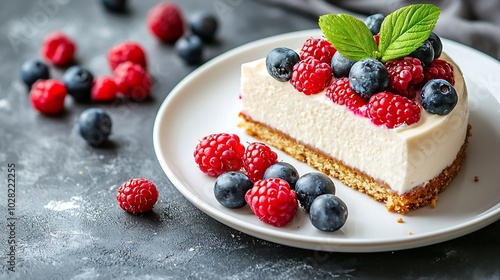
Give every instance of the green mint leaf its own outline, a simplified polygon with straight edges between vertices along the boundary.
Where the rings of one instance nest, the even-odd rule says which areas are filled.
[[[385,62],[405,56],[410,54],[419,47],[427,39],[434,28],[440,14],[440,8],[430,4],[416,4],[399,9],[388,15],[382,23],[380,33],[379,53],[381,62]]]
[[[363,22],[348,14],[328,14],[319,17],[319,25],[324,35],[335,48],[338,51],[346,58],[356,61],[370,57],[375,58],[376,56],[377,46],[369,29]]]

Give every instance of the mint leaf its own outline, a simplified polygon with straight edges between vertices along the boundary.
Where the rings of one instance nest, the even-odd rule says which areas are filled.
[[[380,32],[379,55],[380,60],[384,62],[406,56],[410,54],[419,47],[427,39],[434,28],[440,14],[440,8],[430,4],[416,4],[399,9],[388,15],[382,23]]]
[[[338,51],[346,58],[356,61],[370,57],[375,58],[376,56],[377,46],[369,29],[363,22],[348,14],[328,14],[319,17],[319,25],[322,31],[325,36],[335,48]]]

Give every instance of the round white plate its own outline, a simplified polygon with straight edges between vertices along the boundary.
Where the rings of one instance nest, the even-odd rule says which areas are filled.
[[[196,70],[176,86],[161,105],[154,124],[154,146],[157,157],[164,171],[172,183],[188,200],[205,213],[230,227],[259,238],[289,246],[326,251],[359,252],[389,251],[429,245],[461,236],[481,228],[500,219],[500,189],[498,185],[498,172],[500,165],[500,84],[496,76],[500,71],[500,63],[488,56],[460,44],[443,39],[444,49],[462,68],[470,93],[470,121],[473,133],[462,170],[447,190],[441,194],[436,208],[427,207],[402,215],[387,212],[383,204],[375,201],[366,195],[353,190],[336,181],[337,193],[348,205],[349,217],[343,228],[333,233],[321,232],[313,227],[304,211],[300,210],[294,220],[284,227],[280,228],[265,224],[252,214],[248,206],[235,210],[225,208],[216,201],[213,194],[213,186],[215,179],[207,176],[198,170],[193,158],[193,151],[199,140],[208,134],[226,132],[238,134],[244,143],[256,141],[237,127],[239,107],[240,64],[265,56],[272,48],[283,46],[298,49],[307,37],[320,35],[320,30],[306,30],[263,39],[234,49],[210,61]],[[293,163],[301,174],[315,170],[277,150],[280,160]],[[396,222],[403,217],[404,223]],[[475,175],[480,179],[474,183]]]

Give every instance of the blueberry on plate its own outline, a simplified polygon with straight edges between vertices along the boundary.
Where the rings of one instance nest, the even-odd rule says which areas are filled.
[[[33,59],[29,59],[22,64],[20,70],[20,76],[22,81],[30,88],[37,80],[41,79],[45,80],[50,78],[49,68],[44,63],[39,60]]]
[[[324,174],[319,172],[312,172],[302,175],[297,181],[295,185],[295,190],[297,199],[306,212],[309,212],[311,205],[316,198],[317,197],[324,194],[335,194],[336,189],[334,183],[331,178]]]
[[[313,226],[322,231],[326,231],[331,232],[335,231],[339,229],[344,225],[347,220],[348,216],[348,209],[345,203],[341,199],[336,196],[332,194],[324,194],[316,198],[312,204],[309,214],[310,219]]]
[[[193,34],[199,36],[202,40],[206,41],[210,41],[214,39],[216,32],[218,28],[218,21],[216,17],[212,14],[205,11],[199,11],[190,15],[188,19],[189,26]]]
[[[387,87],[389,83],[389,77],[388,72],[384,65],[379,61],[375,59],[371,58],[366,58],[356,62],[351,68],[349,74],[349,80],[351,88],[359,95],[367,100],[374,94],[380,92],[384,91]]]
[[[203,49],[203,42],[201,38],[195,35],[188,35],[190,36],[182,37],[176,41],[175,47],[178,54],[186,63],[192,65],[200,63],[202,61]]]
[[[385,18],[386,17],[382,14],[374,14],[367,17],[364,22],[365,24],[369,29],[373,35],[379,34],[382,23]]]
[[[331,67],[335,77],[337,78],[346,77],[349,75],[350,70],[354,64],[356,62],[345,57],[338,51],[333,55],[331,63]]]
[[[263,179],[275,178],[279,178],[284,180],[288,182],[290,186],[291,189],[295,189],[295,185],[297,181],[299,178],[299,174],[295,167],[292,165],[288,163],[284,162],[279,162],[277,163],[272,165],[267,168],[264,174]]]
[[[91,94],[91,90],[94,78],[90,71],[80,66],[72,66],[66,70],[64,74],[62,79],[67,91],[69,95],[71,95],[76,102],[86,102],[90,100]]]
[[[77,123],[78,130],[80,134],[87,142],[93,146],[98,146],[105,142],[108,138],[111,133],[112,125],[112,121],[109,115],[103,110],[99,108],[89,108],[84,111],[79,115]]]
[[[439,58],[442,52],[442,42],[440,38],[436,33],[432,32],[431,33],[428,39],[428,40],[431,44],[433,48],[434,52],[434,59],[435,59]]]
[[[426,40],[427,41],[424,41],[420,47],[419,47],[408,56],[410,56],[419,59],[421,62],[423,67],[425,68],[429,67],[432,62],[434,59],[434,49],[430,41]]]
[[[290,80],[292,72],[294,65],[300,61],[300,57],[294,50],[287,48],[283,47],[279,47],[272,50],[267,54],[266,59],[266,68],[268,72],[272,77],[278,81],[283,82]]]
[[[225,207],[234,209],[242,207],[247,204],[245,200],[245,195],[253,186],[252,181],[244,174],[240,172],[230,171],[232,172],[226,172],[218,176],[215,182],[214,187],[214,194],[218,202]]]
[[[126,10],[127,4],[127,0],[101,0],[101,2],[106,9],[112,12],[122,12]]]
[[[432,79],[426,83],[423,87],[421,91],[421,99],[422,107],[428,112],[432,114],[445,115],[451,112],[456,105],[458,101],[458,96],[454,87],[447,81],[443,79]]]

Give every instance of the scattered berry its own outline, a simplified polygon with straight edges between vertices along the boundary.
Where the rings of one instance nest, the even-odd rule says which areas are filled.
[[[307,95],[315,94],[320,92],[328,85],[332,78],[332,70],[329,64],[321,62],[313,57],[309,57],[305,59],[294,65],[290,82],[298,91],[302,92]]]
[[[434,59],[434,50],[432,45],[429,40],[425,40],[423,44],[410,54],[409,56],[417,58],[421,61],[422,66],[425,68],[429,67],[432,62]]]
[[[315,199],[319,196],[323,194],[335,194],[336,190],[334,183],[328,176],[322,173],[316,172],[313,172],[302,175],[298,180],[295,185],[295,189],[299,203],[304,208],[306,212],[309,212],[312,204]]]
[[[104,102],[112,101],[116,98],[118,89],[116,84],[113,78],[105,76],[100,76],[94,80],[91,91],[91,99],[95,101]]]
[[[245,147],[241,144],[240,139],[236,134],[220,133],[218,134],[212,134],[204,137],[197,145],[193,154],[196,163],[201,171],[212,177],[216,177],[227,171],[238,171],[243,167],[243,163],[242,159],[245,152]]]
[[[344,77],[348,77],[352,65],[354,65],[355,61],[349,59],[344,57],[340,52],[336,52],[332,57],[331,66],[334,76],[338,78]]]
[[[420,117],[420,108],[411,100],[405,97],[388,92],[380,92],[371,97],[368,104],[368,114],[372,122],[377,125],[381,126],[385,125],[389,129],[405,124],[410,125],[419,121]]]
[[[79,115],[77,123],[78,130],[80,134],[90,145],[94,146],[98,146],[105,142],[108,138],[111,133],[112,125],[112,121],[110,117],[103,109],[97,108],[89,108],[84,111]]]
[[[193,34],[198,36],[205,41],[210,41],[214,39],[218,26],[218,21],[215,15],[209,13],[205,11],[199,11],[190,15],[188,19],[189,26]]]
[[[300,60],[304,60],[309,57],[312,57],[324,63],[330,64],[333,56],[335,54],[336,50],[331,44],[328,40],[321,38],[308,38],[305,42],[301,49],[300,54]]]
[[[379,34],[382,23],[385,18],[386,17],[382,14],[374,14],[367,17],[364,22],[365,24],[369,29],[373,35]]]
[[[203,42],[201,38],[195,35],[190,35],[185,37],[181,37],[175,44],[175,47],[178,54],[186,63],[192,65],[200,63],[202,61],[203,53]]]
[[[298,207],[295,193],[286,181],[278,178],[269,178],[271,179],[261,180],[255,183],[252,189],[247,192],[245,196],[245,200],[249,205],[253,213],[263,222],[279,227],[285,226],[287,224],[294,218]]]
[[[102,0],[101,2],[106,9],[112,12],[123,12],[126,10],[127,6],[127,0]]]
[[[214,185],[214,194],[218,202],[225,207],[234,209],[242,207],[247,204],[245,200],[245,196],[248,190],[250,190],[253,186],[252,182],[244,173],[238,172],[230,171],[232,172],[226,172],[217,177],[216,181]]]
[[[151,78],[147,71],[139,65],[127,61],[127,62],[122,63],[114,70],[115,82],[118,88],[118,91],[127,97],[132,98],[139,101],[143,100],[149,96],[152,83]]]
[[[338,79],[334,82],[327,88],[326,95],[332,101],[337,104],[346,106],[348,109],[357,114],[362,115],[361,110],[362,107],[367,105],[367,101],[359,95],[351,88],[349,80],[346,76],[342,78]]]
[[[93,75],[86,69],[76,65],[67,69],[64,74],[62,79],[65,86],[68,94],[71,95],[76,102],[86,102],[90,100],[91,94],[91,90],[93,82]]]
[[[278,162],[268,167],[265,172],[263,176],[263,179],[275,178],[279,178],[284,180],[288,182],[290,186],[291,189],[295,189],[295,185],[299,177],[299,173],[298,172],[294,166],[288,163],[284,162]]]
[[[339,229],[344,225],[347,220],[348,216],[348,209],[345,203],[341,199],[336,196],[332,194],[324,194],[316,198],[312,204],[309,214],[310,219],[313,226],[320,230],[325,231],[331,232],[335,231]]]
[[[424,73],[424,79],[423,84],[433,79],[443,79],[448,81],[451,85],[455,85],[454,74],[454,70],[452,65],[446,61],[444,60],[439,59],[435,59]]]
[[[263,143],[257,142],[253,142],[247,146],[243,158],[243,165],[248,177],[254,182],[262,179],[267,168],[276,163],[278,157],[276,153],[272,151],[270,147]]]
[[[436,59],[440,57],[442,52],[442,42],[440,38],[436,33],[432,32],[431,33],[428,39],[428,40],[431,44],[434,51],[434,59]]]
[[[419,59],[408,56],[403,58],[387,62],[385,66],[388,71],[389,76],[389,80],[388,90],[393,93],[397,94],[402,95],[410,99],[414,99],[416,94],[416,89],[414,89],[414,86],[419,84],[424,78],[423,67]]]
[[[128,42],[123,42],[113,47],[109,50],[107,55],[109,64],[111,69],[115,70],[118,65],[124,62],[129,61],[139,65],[145,69],[147,69],[147,61],[145,53],[142,47],[138,43],[127,41]]]
[[[21,65],[20,72],[21,79],[30,89],[34,83],[39,79],[44,80],[49,79],[50,77],[49,69],[46,64],[38,60],[32,59],[26,61]]]
[[[158,192],[155,184],[151,181],[147,179],[143,178],[133,178],[123,183],[118,189],[116,198],[121,208],[126,211],[134,214],[146,212],[151,210],[157,201],[158,197]]]
[[[56,66],[64,66],[68,64],[72,61],[76,51],[76,46],[72,39],[71,39],[62,32],[56,31],[46,36],[43,42],[41,50],[42,55],[45,59],[51,63]]]
[[[294,65],[298,63],[300,59],[299,55],[293,50],[288,48],[280,47],[272,50],[267,54],[266,59],[266,67],[268,72],[272,77],[278,81],[283,82],[289,81],[292,75]]]
[[[174,42],[181,37],[184,33],[184,19],[180,8],[174,3],[160,2],[149,11],[147,17],[147,24],[149,29],[152,34],[160,40],[169,43]]]
[[[358,61],[352,66],[349,75],[350,84],[352,89],[362,97],[367,100],[374,94],[378,92],[384,91],[387,87],[389,83],[389,78],[387,70],[381,62],[375,59],[371,58],[367,58]]]
[[[46,80],[39,80],[33,84],[30,93],[30,100],[33,107],[39,111],[44,114],[50,115],[54,115],[59,113],[63,111],[64,105],[64,101],[67,93],[65,87],[63,83],[57,80],[51,79]]]
[[[456,105],[458,101],[458,96],[455,89],[448,81],[441,79],[433,79],[426,83],[422,89],[421,94],[421,99],[422,107],[428,112],[432,114],[445,115],[451,112]]]

